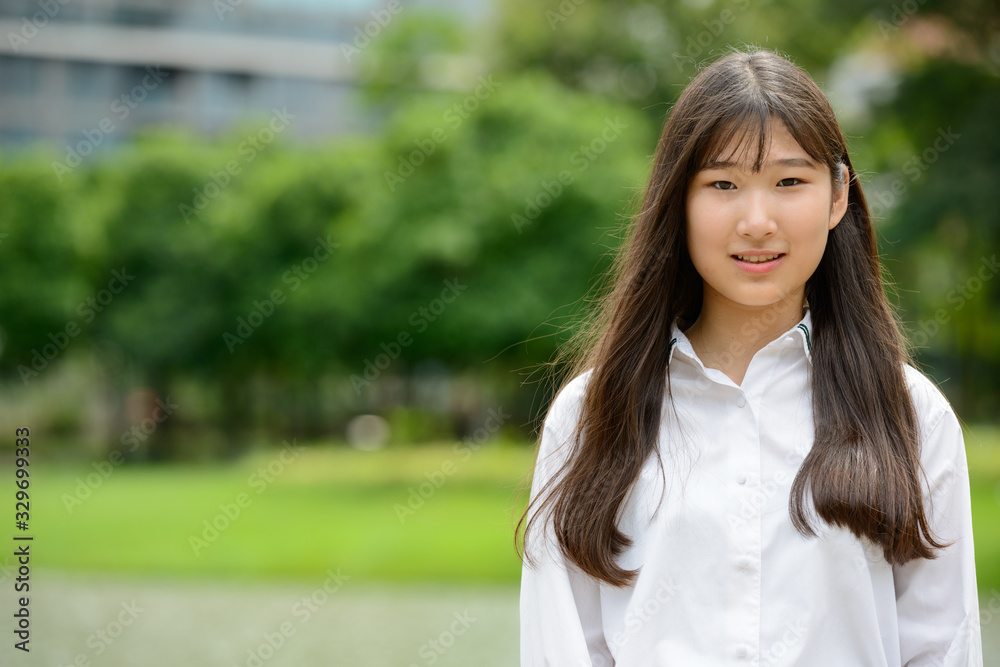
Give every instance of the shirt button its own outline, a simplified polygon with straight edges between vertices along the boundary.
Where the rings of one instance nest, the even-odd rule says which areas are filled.
[[[736,647],[736,656],[741,659],[745,659],[748,655],[750,649],[745,645],[741,644]]]
[[[745,570],[748,569],[751,563],[751,559],[747,556],[743,556],[738,559],[738,565],[741,570]]]
[[[745,484],[747,480],[747,475],[744,473],[742,473],[737,476],[737,480],[738,484],[743,485]]]
[[[739,396],[736,402],[738,407],[743,408],[746,404],[746,399],[743,395]]]

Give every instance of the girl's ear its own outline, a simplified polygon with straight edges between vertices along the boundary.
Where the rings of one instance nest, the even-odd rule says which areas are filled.
[[[850,175],[847,166],[842,164],[843,176],[839,184],[839,188],[835,188],[833,192],[833,199],[831,207],[831,213],[829,225],[831,231],[845,216],[849,201],[850,181]]]

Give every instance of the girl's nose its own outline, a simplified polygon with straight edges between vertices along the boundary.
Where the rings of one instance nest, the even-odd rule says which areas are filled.
[[[768,193],[758,190],[750,190],[745,193],[740,219],[737,230],[740,235],[757,238],[773,234],[777,228],[777,224],[773,216],[772,203]]]

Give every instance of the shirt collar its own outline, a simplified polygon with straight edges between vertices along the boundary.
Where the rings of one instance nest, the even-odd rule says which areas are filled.
[[[811,312],[808,306],[806,306],[804,315],[797,325],[780,336],[775,340],[797,340],[801,345],[806,358],[811,362],[812,327]],[[675,351],[679,350],[683,354],[693,360],[698,359],[691,343],[687,337],[680,329],[676,319],[672,326],[668,359],[668,365]]]

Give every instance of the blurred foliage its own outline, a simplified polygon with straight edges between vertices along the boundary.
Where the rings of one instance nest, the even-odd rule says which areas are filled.
[[[233,456],[246,446],[250,430],[292,435],[327,433],[358,411],[388,411],[393,403],[377,390],[392,378],[408,377],[430,360],[440,375],[469,373],[501,388],[499,397],[472,404],[452,432],[479,427],[479,412],[500,405],[522,426],[529,421],[529,405],[517,409],[516,371],[549,358],[557,343],[549,331],[532,334],[559,306],[579,300],[581,290],[607,266],[618,217],[642,179],[656,130],[636,111],[563,89],[543,74],[494,81],[480,89],[474,113],[454,109],[469,104],[469,95],[448,93],[406,100],[377,137],[303,150],[276,143],[246,154],[241,150],[259,125],[212,146],[190,136],[147,135],[113,160],[93,161],[58,182],[44,162],[10,162],[0,168],[6,198],[2,259],[4,344],[0,368],[10,382],[37,383],[68,355],[118,349],[123,359],[107,384],[122,400],[135,386],[148,386],[164,397],[189,379],[214,387],[217,407],[205,417],[226,431]],[[198,406],[189,405],[157,428],[151,458],[177,457],[182,449],[166,436],[185,437]],[[78,332],[67,338],[62,333],[70,322]]]
[[[428,88],[447,88],[453,85],[454,79],[468,76],[468,68],[474,65],[474,38],[468,29],[451,16],[408,9],[406,15],[390,24],[388,28],[369,44],[358,62],[358,77],[365,82],[364,93],[367,102],[392,108],[407,98]]]
[[[863,111],[844,114],[843,124],[877,219],[882,252],[911,335],[932,375],[956,379],[943,387],[966,420],[995,419],[999,365],[995,250],[1000,230],[990,187],[999,179],[1000,7],[975,3],[796,0],[793,8],[752,0],[660,2],[577,0],[502,0],[488,25],[470,27],[450,17],[407,10],[372,38],[359,57],[359,91],[372,116],[383,119],[377,134],[301,149],[280,141],[250,151],[246,144],[267,122],[251,123],[216,143],[181,134],[151,133],[125,149],[57,178],[46,155],[0,162],[0,283],[0,373],[15,387],[40,383],[68,358],[90,357],[107,382],[93,393],[112,396],[112,421],[127,429],[125,398],[140,385],[187,403],[158,430],[147,454],[156,457],[235,455],[247,447],[251,434],[316,435],[339,429],[360,411],[392,416],[401,436],[436,437],[449,428],[459,436],[480,427],[486,408],[503,406],[526,434],[541,407],[518,382],[572,332],[573,322],[609,263],[642,188],[665,113],[698,67],[743,42],[777,49],[808,70],[823,87],[862,96]],[[470,383],[456,400],[429,389],[443,377]],[[211,427],[210,447],[180,444]],[[111,294],[116,271],[135,276],[120,293]],[[64,412],[52,429],[72,431]],[[436,411],[434,417],[414,418],[413,409]],[[883,78],[871,83],[864,78],[878,68]],[[112,298],[98,309],[88,299]]]
[[[952,60],[933,60],[901,84],[897,97],[880,112],[910,130],[910,147],[903,162],[889,173],[890,187],[885,191],[885,178],[878,186],[883,197],[892,198],[892,182],[906,187],[885,223],[884,235],[896,243],[890,252],[899,261],[889,263],[902,294],[904,311],[927,363],[944,377],[952,377],[958,386],[946,387],[954,398],[961,400],[967,416],[995,416],[1000,366],[1000,317],[1000,263],[996,254],[1000,244],[1000,214],[990,193],[1000,179],[1000,127],[996,122],[1000,101],[1000,81],[997,76]]]
[[[799,0],[779,5],[772,0],[609,0],[604,2],[592,0],[500,0],[493,58],[497,68],[506,71],[541,69],[552,73],[567,87],[599,94],[650,110],[658,120],[699,67],[721,56],[732,45],[750,44],[779,51],[809,71],[823,85],[827,70],[835,61],[863,47],[894,54],[918,75],[923,59],[954,51],[971,67],[980,67],[991,58],[994,75],[1000,50],[1000,6],[975,1],[909,0],[887,3],[874,0]]]

